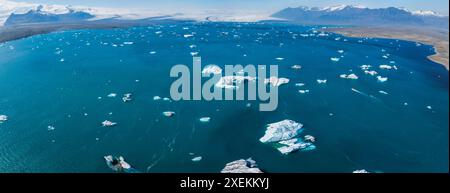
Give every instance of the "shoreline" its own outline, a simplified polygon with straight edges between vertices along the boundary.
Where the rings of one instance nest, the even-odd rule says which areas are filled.
[[[323,29],[323,31],[330,32],[338,34],[349,37],[362,38],[377,38],[394,39],[410,41],[433,46],[435,54],[427,56],[428,59],[445,67],[448,72],[449,70],[449,46],[448,31],[441,30],[435,29],[422,29],[403,27],[404,28],[384,27],[346,27],[342,28],[329,28]]]

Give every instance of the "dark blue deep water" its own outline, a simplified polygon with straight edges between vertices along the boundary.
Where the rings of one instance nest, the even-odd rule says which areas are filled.
[[[440,65],[429,61],[426,57],[434,53],[431,46],[396,40],[348,38],[333,34],[318,35],[314,27],[278,24],[214,23],[179,23],[135,28],[57,32],[0,44],[0,115],[7,115],[9,120],[0,124],[0,172],[111,172],[102,159],[106,154],[121,155],[138,170],[145,172],[218,172],[230,161],[251,157],[267,172],[351,172],[360,168],[376,172],[448,172],[449,158],[449,82],[448,71]],[[204,64],[244,64],[279,65],[280,76],[289,78],[291,82],[280,87],[279,108],[272,112],[259,112],[257,101],[250,101],[252,107],[245,106],[249,101],[181,101],[177,102],[153,101],[154,96],[169,97],[169,87],[175,79],[169,77],[170,68],[177,64],[192,65],[191,52],[199,52]],[[289,119],[305,124],[305,133],[316,137],[317,150],[283,155],[270,146],[259,142],[264,133],[266,124],[284,120]],[[359,67],[364,64],[371,65],[381,76],[389,78],[387,82],[379,83],[375,76],[366,75]],[[120,99],[124,93],[133,93],[133,101],[125,103]],[[358,80],[341,79],[339,74],[357,74]],[[102,127],[103,120],[111,120],[119,124],[114,127]],[[378,69],[381,64],[396,65],[397,70]],[[164,117],[161,113],[168,110],[177,112],[173,118]],[[200,123],[199,117],[211,117],[210,123]],[[204,157],[200,162],[190,161],[195,155]],[[290,68],[295,64],[303,66],[299,72]],[[327,84],[317,84],[316,79],[328,79]],[[109,93],[118,93],[117,98],[107,98]],[[330,61],[331,57],[341,57],[339,62]],[[304,88],[296,87],[294,83],[305,83]],[[306,94],[299,94],[300,89],[311,90]],[[186,38],[182,35],[193,33],[193,37]],[[381,94],[380,89],[390,94]],[[362,93],[353,92],[353,88]]]

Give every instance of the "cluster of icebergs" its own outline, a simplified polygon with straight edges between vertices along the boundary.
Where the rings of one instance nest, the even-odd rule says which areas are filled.
[[[303,129],[303,125],[294,121],[290,120],[284,120],[279,122],[268,124],[264,136],[260,138],[260,142],[265,143],[272,143],[277,150],[284,154],[288,154],[298,150],[302,151],[306,151],[313,150],[316,148],[314,144],[311,143],[315,141],[315,137],[308,135],[303,138],[305,139],[298,138],[298,135],[302,133]]]

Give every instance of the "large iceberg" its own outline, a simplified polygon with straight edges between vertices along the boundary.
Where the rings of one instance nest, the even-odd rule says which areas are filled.
[[[296,138],[288,140],[278,142],[278,144],[276,144],[281,146],[276,149],[279,151],[283,154],[285,154],[285,155],[298,150],[302,151],[306,151],[313,150],[316,148],[315,145],[309,142],[306,142],[299,138]]]
[[[294,121],[290,120],[284,120],[279,122],[268,124],[266,130],[265,134],[260,140],[262,143],[275,142],[292,139],[292,138],[296,137],[299,133],[301,133],[303,125]]]
[[[242,159],[231,162],[227,164],[226,165],[224,169],[222,169],[221,173],[264,173],[258,168],[257,167],[256,162],[251,158],[250,158],[246,160]]]

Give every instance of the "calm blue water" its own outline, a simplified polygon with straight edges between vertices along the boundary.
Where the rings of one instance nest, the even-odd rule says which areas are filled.
[[[198,23],[180,23],[155,26],[121,29],[68,31],[35,36],[16,41],[0,44],[0,114],[8,115],[9,121],[0,124],[0,172],[111,172],[102,159],[105,154],[121,155],[138,170],[152,172],[219,172],[229,161],[251,157],[267,172],[350,172],[357,169],[385,172],[448,172],[449,84],[448,70],[426,59],[433,52],[431,47],[410,42],[392,40],[347,38],[337,35],[300,37],[300,34],[313,34],[314,27],[274,24]],[[280,88],[280,104],[275,112],[258,112],[258,102],[253,102],[250,108],[246,107],[247,101],[210,102],[200,101],[187,101],[175,102],[153,101],[153,96],[169,97],[169,86],[175,79],[169,77],[170,68],[176,64],[192,64],[191,52],[199,52],[204,64],[248,64],[279,65],[280,76],[289,78],[292,82]],[[305,125],[305,134],[315,135],[317,149],[309,152],[298,152],[284,156],[271,147],[258,141],[264,134],[266,124],[283,120],[292,119]],[[358,66],[369,64],[382,76],[390,78],[386,83],[378,83],[376,78],[365,74]],[[377,67],[394,60],[398,70],[382,70]],[[105,119],[119,123],[116,127],[105,128],[100,125]],[[355,73],[359,80],[346,80],[338,77],[343,74]],[[122,103],[122,94],[133,93],[133,102]],[[176,115],[170,119],[160,114],[168,110],[175,111]],[[207,116],[211,117],[211,123],[200,123],[198,119]],[[199,163],[190,161],[195,155],[204,157]],[[290,68],[294,64],[302,65],[302,70],[296,71]],[[324,85],[317,84],[316,79],[327,79],[328,83]],[[298,89],[309,89],[311,93],[300,95]],[[342,56],[339,62],[332,62],[329,58]],[[108,93],[118,93],[117,98],[107,98]],[[295,87],[294,83],[305,83],[304,88]],[[194,32],[196,36],[189,38],[182,36]],[[353,92],[352,87],[367,95]],[[54,126],[55,130],[48,131],[48,125]],[[389,95],[380,94],[380,90],[387,91]],[[277,61],[276,57],[284,57],[284,61]],[[129,46],[123,42],[135,42]],[[193,43],[198,47],[189,48]],[[337,50],[345,50],[342,55]]]

